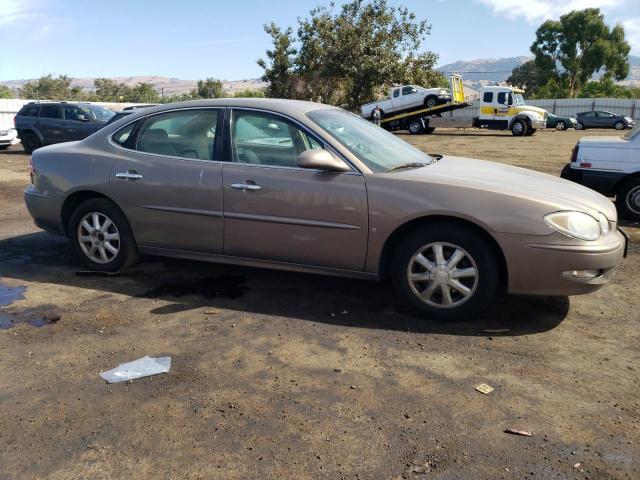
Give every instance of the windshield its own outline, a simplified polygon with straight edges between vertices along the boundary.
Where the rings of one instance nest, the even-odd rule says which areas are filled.
[[[525,101],[522,94],[517,93],[513,95],[514,101],[514,105],[517,106],[521,106],[525,105]]]
[[[108,121],[111,117],[115,115],[114,111],[98,105],[84,105],[81,108],[89,115],[90,120],[104,121]]]
[[[632,140],[640,131],[640,124],[635,127],[627,132],[622,138],[624,138],[626,140]]]
[[[401,165],[413,163],[429,164],[433,161],[430,156],[376,125],[346,111],[337,109],[324,109],[308,112],[308,117],[347,148],[375,173],[385,172]]]

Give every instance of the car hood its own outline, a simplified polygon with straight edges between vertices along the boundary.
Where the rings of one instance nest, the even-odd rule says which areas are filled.
[[[596,192],[573,182],[550,175],[527,169],[493,162],[454,156],[443,156],[440,160],[421,168],[399,171],[388,175],[400,175],[405,179],[418,182],[434,183],[491,193],[497,195],[532,201],[544,206],[548,211],[571,210],[581,211],[596,216],[600,211],[612,220],[617,218],[615,208],[610,200]]]

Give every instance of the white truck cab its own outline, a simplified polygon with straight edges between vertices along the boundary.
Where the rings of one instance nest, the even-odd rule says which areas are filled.
[[[523,96],[524,90],[510,86],[484,86],[480,91],[480,107],[479,116],[474,119],[474,127],[502,130],[510,130],[515,135],[532,135],[538,129],[545,128],[548,114],[545,110],[526,104]]]
[[[561,177],[576,182],[593,189],[606,196],[615,196],[619,215],[624,218],[640,220],[640,125],[620,137],[582,137],[573,149],[571,160],[562,170]]]

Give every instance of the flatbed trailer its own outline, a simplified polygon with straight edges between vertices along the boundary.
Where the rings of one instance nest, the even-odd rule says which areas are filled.
[[[465,100],[462,79],[459,75],[451,75],[450,81],[451,85],[452,101],[432,107],[421,106],[409,110],[393,114],[388,117],[381,118],[380,125],[387,130],[408,130],[412,133],[416,134],[421,133],[431,133],[434,127],[429,127],[429,117],[439,117],[444,113],[468,107],[473,104]]]

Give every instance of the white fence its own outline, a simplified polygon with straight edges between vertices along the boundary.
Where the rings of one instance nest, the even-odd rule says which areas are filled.
[[[640,120],[640,99],[591,98],[577,98],[573,99],[548,99],[526,100],[527,104],[545,109],[549,112],[561,116],[574,116],[578,113],[593,110],[601,110],[634,118],[636,121]],[[459,117],[479,116],[479,100],[473,101],[473,106],[444,114],[444,116]]]
[[[22,99],[0,99],[0,130],[3,130],[14,127],[14,118],[17,112],[21,109],[23,105],[34,100]],[[117,111],[123,109],[124,107],[137,104],[131,103],[116,103],[94,102],[90,102],[110,108]]]

